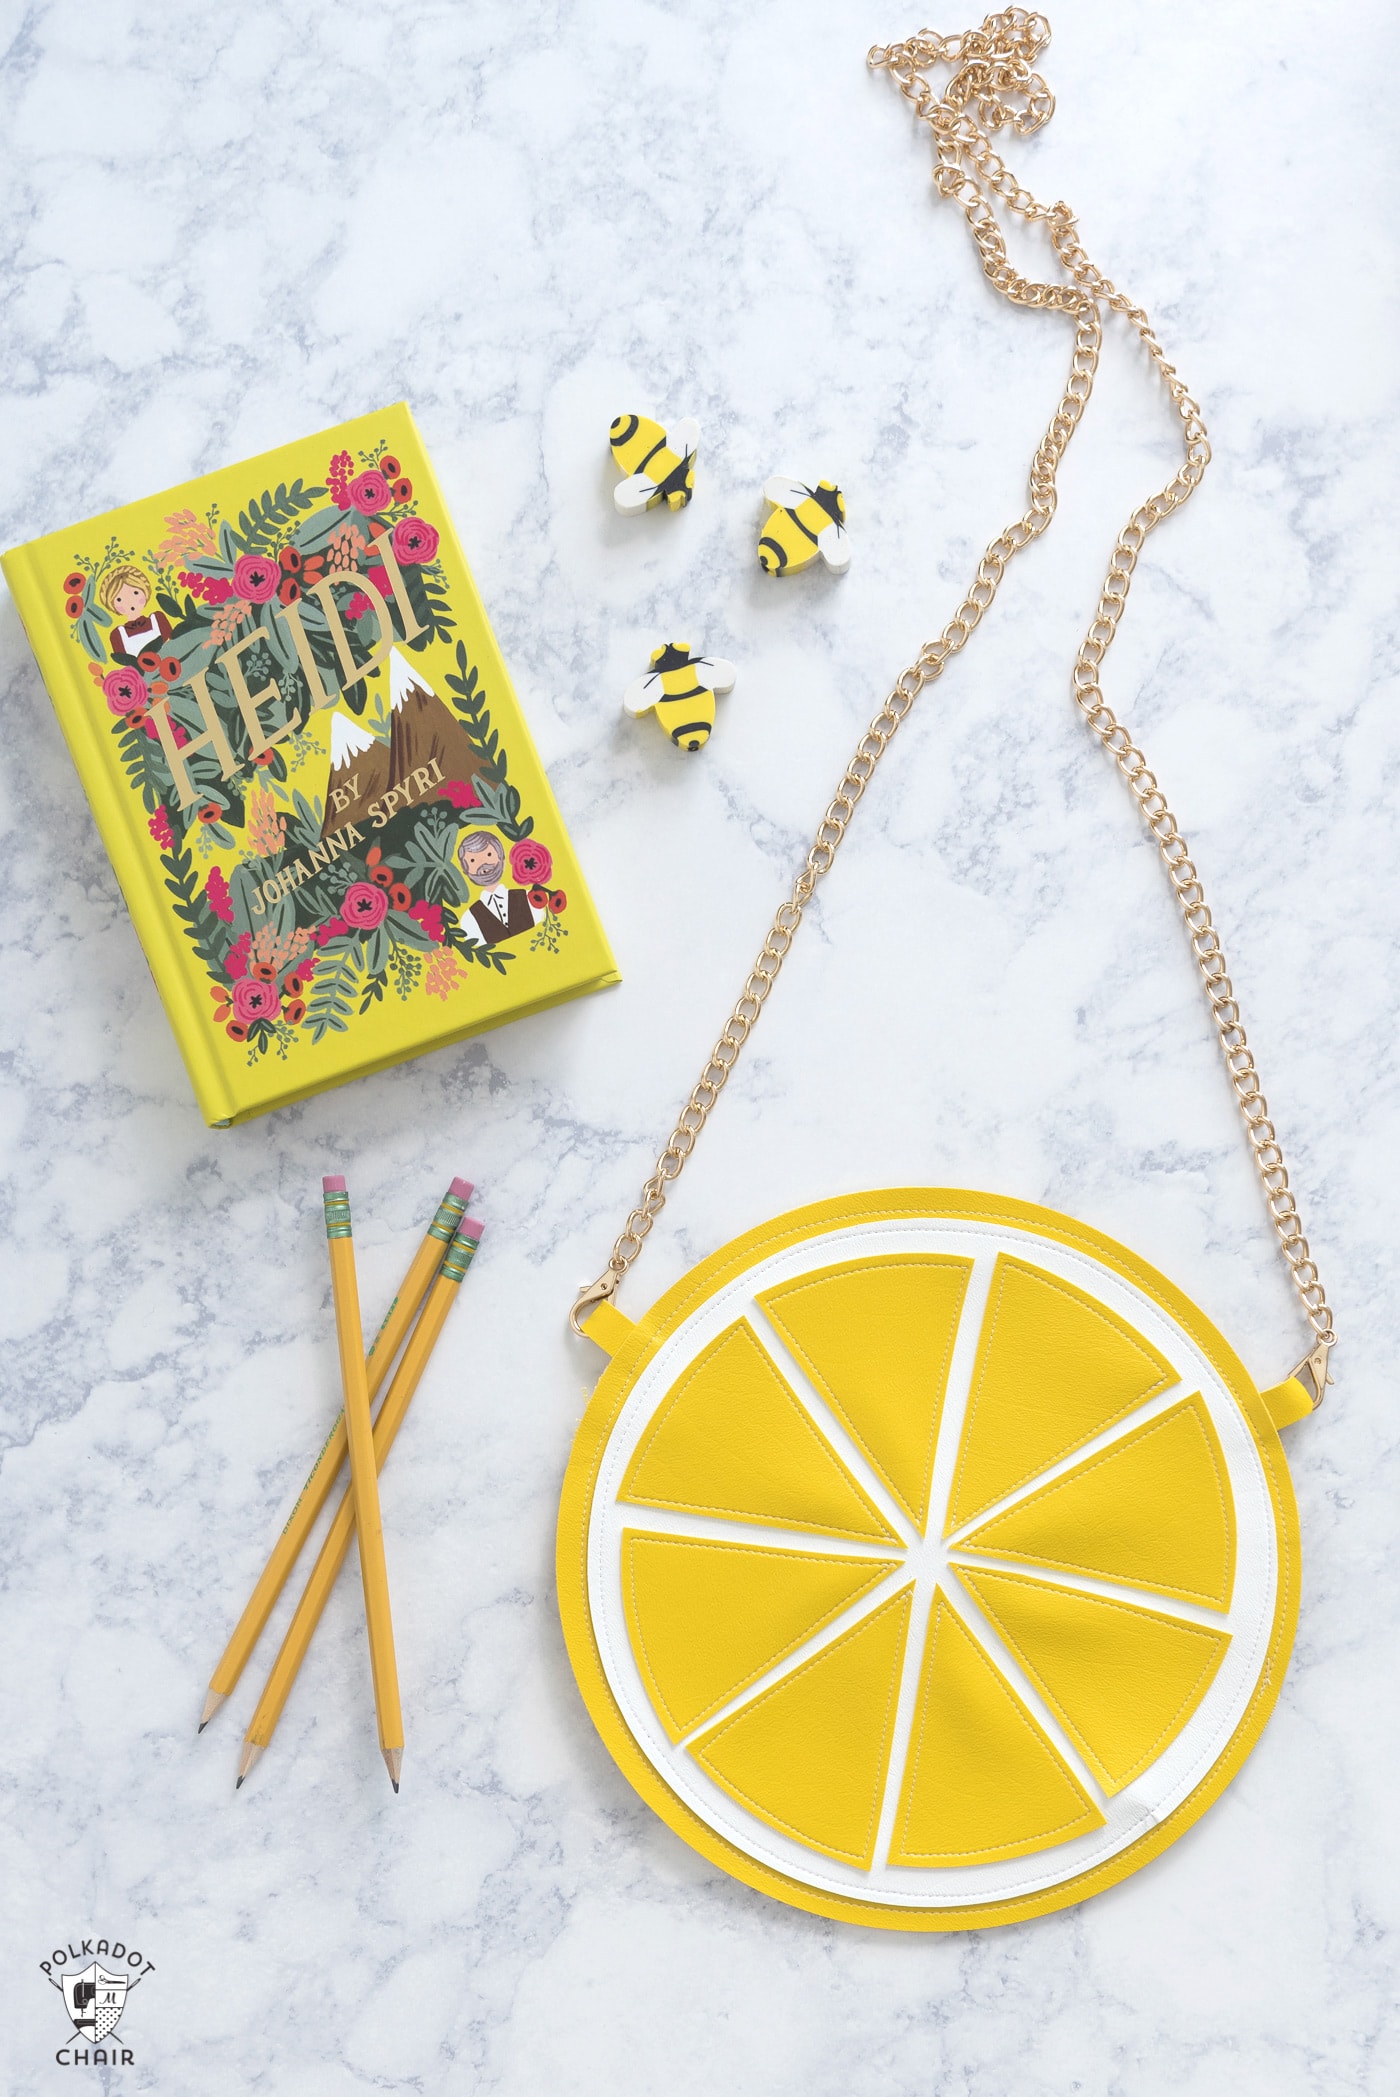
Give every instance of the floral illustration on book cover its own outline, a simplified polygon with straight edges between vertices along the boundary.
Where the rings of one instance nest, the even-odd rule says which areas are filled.
[[[421,666],[422,651],[455,633],[436,525],[418,509],[412,481],[382,444],[355,457],[342,449],[327,461],[324,487],[284,483],[251,497],[236,519],[186,509],[166,517],[162,543],[140,556],[112,541],[99,558],[79,557],[61,585],[74,639],[82,648],[132,793],[139,795],[177,917],[210,978],[209,1021],[255,1060],[345,1033],[385,1000],[448,999],[482,967],[503,975],[520,950],[559,953],[568,896],[552,883],[553,855],[521,803],[478,671],[459,638],[440,695]]]

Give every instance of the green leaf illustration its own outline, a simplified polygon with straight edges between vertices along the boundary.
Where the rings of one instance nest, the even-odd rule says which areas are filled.
[[[159,741],[147,735],[143,727],[129,728],[122,724],[118,731],[119,752],[131,787],[140,793],[147,813],[153,814],[173,789],[173,782]]]
[[[361,971],[360,942],[354,934],[344,934],[332,938],[319,948],[305,1023],[317,1044],[328,1031],[345,1032]]]
[[[223,986],[228,981],[225,959],[230,941],[228,929],[214,913],[205,899],[188,848],[182,843],[177,843],[173,850],[162,854],[161,861],[166,873],[165,885],[174,898],[174,911],[201,957],[213,981]]]
[[[275,491],[266,491],[260,499],[252,499],[238,517],[238,535],[246,552],[269,554],[274,551],[298,516],[323,500],[327,492],[323,487],[307,489],[298,478],[289,488],[286,483],[279,484]]]

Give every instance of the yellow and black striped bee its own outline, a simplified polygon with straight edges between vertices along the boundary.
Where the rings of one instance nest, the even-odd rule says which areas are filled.
[[[616,417],[610,428],[610,443],[614,460],[626,477],[614,490],[615,506],[622,515],[638,515],[664,501],[673,511],[688,505],[694,493],[694,468],[699,436],[698,424],[690,418],[678,422],[670,433],[656,423],[631,413]]]
[[[624,710],[636,718],[652,710],[676,747],[692,752],[700,749],[709,739],[715,720],[715,695],[730,692],[736,679],[735,665],[724,659],[709,659],[693,655],[688,643],[668,642],[650,654],[651,670],[633,682],[624,693]]]
[[[846,509],[844,495],[833,482],[822,480],[815,488],[777,475],[765,484],[764,499],[773,507],[764,524],[758,547],[759,565],[769,574],[793,573],[809,565],[819,553],[830,570],[841,574],[849,566],[850,548],[845,527]]]

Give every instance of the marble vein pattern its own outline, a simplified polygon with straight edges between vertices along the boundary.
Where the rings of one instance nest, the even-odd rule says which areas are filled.
[[[553,1596],[553,1521],[564,1461],[599,1362],[564,1329],[573,1289],[600,1266],[868,714],[960,596],[983,544],[1022,507],[1026,466],[1064,378],[1068,330],[992,295],[957,212],[932,197],[927,143],[864,49],[916,21],[824,0],[518,0],[167,9],[12,0],[0,9],[0,539],[6,546],[402,396],[413,404],[621,963],[622,987],[225,1133],[203,1127],[12,604],[0,599],[4,1221],[0,1441],[0,2086],[19,2097],[55,2088],[67,2019],[38,1962],[82,1936],[119,1938],[153,1962],[121,2024],[133,2063],[93,2078],[121,2091],[736,2097],[1355,2097],[1396,2089],[1396,1231],[1387,1204],[1400,1144],[1395,533],[1394,11],[1376,0],[1148,9],[1059,0],[1046,65],[1059,113],[1007,158],[1036,193],[1073,202],[1089,252],[1147,308],[1205,410],[1216,454],[1201,495],[1150,544],[1104,682],[1166,786],[1206,880],[1342,1337],[1329,1406],[1289,1437],[1307,1552],[1293,1669],[1264,1740],[1222,1803],[1154,1866],[1085,1908],[979,1937],[868,1935],[771,1904],[701,1862],[637,1801],[594,1734],[571,1680]],[[1121,785],[1074,717],[1068,674],[1119,521],[1174,469],[1174,426],[1140,353],[1116,326],[1050,535],[1016,564],[975,642],[901,733],[727,1095],[624,1297],[635,1313],[696,1258],[782,1208],[865,1185],[967,1183],[1064,1207],[1134,1246],[1210,1311],[1260,1382],[1283,1375],[1303,1344],[1165,881]],[[367,1317],[382,1309],[447,1178],[474,1178],[490,1233],[382,1483],[409,1738],[401,1798],[383,1780],[354,1570],[341,1582],[274,1747],[235,1801],[236,1746],[291,1597],[230,1706],[196,1739],[204,1681],[338,1402],[318,1179],[350,1176]],[[708,750],[686,759],[620,711],[621,690],[665,638],[688,637],[739,666]],[[769,581],[755,561],[763,481],[774,472],[838,479],[850,502],[851,572]],[[620,520],[605,433],[620,409],[698,417],[703,449],[689,511]]]

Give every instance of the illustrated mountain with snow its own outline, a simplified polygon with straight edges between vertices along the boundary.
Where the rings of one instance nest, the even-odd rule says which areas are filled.
[[[462,723],[438,697],[419,670],[395,646],[389,656],[390,736],[386,744],[358,719],[337,707],[331,721],[331,760],[322,837],[350,823],[367,824],[370,806],[421,770],[441,769],[441,781],[432,793],[414,799],[444,798],[464,809],[480,805],[473,783],[485,766]]]
[[[379,740],[372,731],[356,718],[337,709],[331,716],[331,764],[333,772],[339,772],[357,758],[362,758]],[[387,743],[384,747],[387,756]]]

